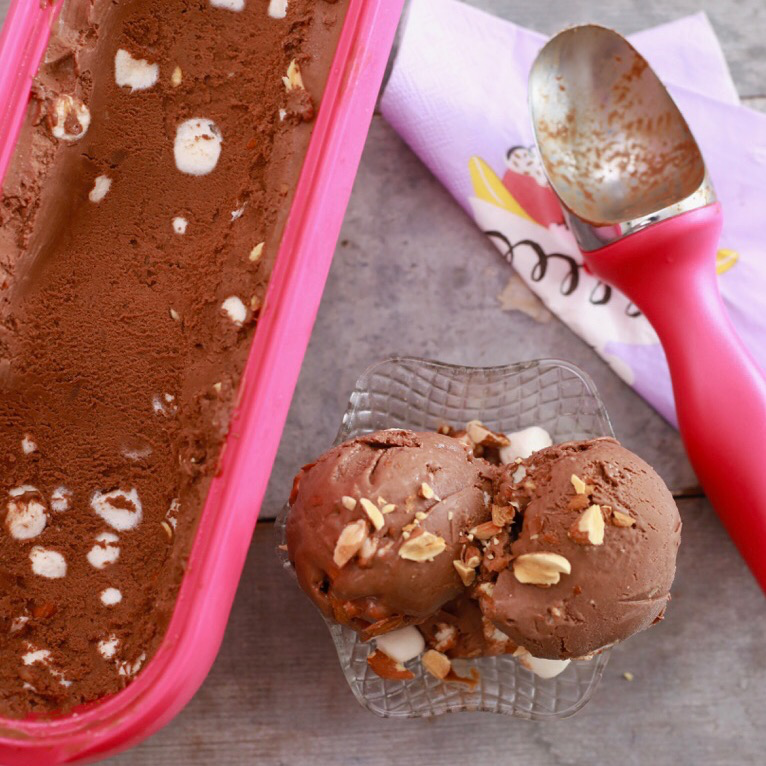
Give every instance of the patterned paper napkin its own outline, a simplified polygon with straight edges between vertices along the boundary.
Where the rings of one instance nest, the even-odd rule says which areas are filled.
[[[548,308],[597,350],[613,369],[670,421],[676,423],[666,359],[652,327],[627,299],[587,273],[572,235],[566,227],[557,201],[545,180],[536,152],[527,104],[527,78],[532,62],[546,37],[453,0],[412,0],[392,73],[380,103],[385,117],[447,188]],[[766,116],[741,106],[715,33],[703,13],[634,34],[629,38],[663,80],[686,118],[700,146],[724,211],[724,229],[717,258],[720,287],[735,325],[763,368],[766,364]]]

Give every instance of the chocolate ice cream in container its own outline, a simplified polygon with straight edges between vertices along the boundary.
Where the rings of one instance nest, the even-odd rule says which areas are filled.
[[[572,364],[556,360],[538,360],[497,367],[471,368],[411,357],[394,357],[371,366],[357,381],[336,439],[336,445],[366,434],[392,428],[436,433],[447,424],[458,431],[476,420],[495,432],[516,435],[515,443],[534,451],[552,444],[614,436],[608,415],[591,378]],[[428,717],[450,712],[483,710],[532,720],[550,720],[574,715],[591,698],[601,678],[609,656],[608,646],[586,658],[563,661],[539,660],[526,651],[451,661],[455,675],[475,679],[475,683],[443,682],[424,669],[420,656],[426,647],[408,627],[399,646],[389,646],[391,634],[365,641],[358,632],[325,617],[349,686],[361,705],[381,717]],[[383,678],[374,672],[367,660],[379,645],[405,660],[404,667],[414,676],[406,681]],[[293,571],[284,546],[289,504],[277,520],[278,552],[288,570]],[[466,606],[477,614],[465,613],[459,619],[480,620],[475,600]]]
[[[97,760],[136,744],[164,725],[181,710],[204,680],[220,645],[329,266],[402,4],[401,0],[352,0],[330,3],[316,3],[327,36],[321,56],[324,73],[308,62],[302,73],[294,66],[272,73],[291,101],[285,111],[300,107],[302,79],[307,84],[317,111],[300,152],[292,189],[287,189],[271,236],[273,267],[261,306],[232,301],[221,304],[221,318],[234,324],[260,312],[248,353],[241,356],[243,371],[228,399],[233,409],[226,438],[196,517],[189,524],[190,545],[182,554],[186,566],[160,642],[141,667],[127,668],[132,680],[121,690],[74,708],[0,719],[0,762],[6,766],[41,766]],[[76,1],[13,0],[0,39],[0,177],[6,173],[28,110],[30,88],[51,36],[60,44],[58,14],[86,13],[93,3]],[[162,155],[173,158],[183,184],[215,176],[215,163],[225,163],[234,143],[205,113],[188,112],[183,130],[175,123],[164,126],[169,142]],[[154,88],[188,88],[196,81],[158,57],[158,72],[146,55],[118,54],[116,41],[108,65],[94,74],[94,82],[100,78],[139,101]],[[62,146],[75,147],[85,131],[97,136],[102,115],[65,88],[47,95],[61,107],[47,126]],[[224,23],[231,31],[258,12],[291,30],[290,14],[306,3],[245,0],[211,0],[193,7],[197,13],[233,14]],[[85,544],[80,556],[65,563],[101,579],[117,557],[115,537],[127,546],[134,528],[100,533],[102,538]],[[115,521],[114,510],[135,519],[136,501],[127,489],[119,498],[106,496],[111,487],[100,487],[102,493],[91,497],[97,523]],[[119,171],[108,164],[83,193],[81,204],[106,207],[119,191]],[[67,488],[45,489],[45,501],[50,503],[48,530],[72,511]],[[41,647],[30,647],[21,664],[40,678],[49,670],[51,682],[68,680],[55,674]],[[42,547],[31,556],[33,566],[46,577],[63,574],[62,562]],[[165,221],[173,236],[188,242],[196,224],[181,210]],[[26,460],[44,460],[49,446],[24,433],[18,452]],[[117,588],[103,590],[100,609],[120,609]],[[177,30],[167,27],[143,40],[150,46],[175,37]],[[161,415],[174,406],[174,401],[160,395],[155,410]],[[28,487],[21,496],[30,509],[40,498]],[[173,539],[172,518],[156,528]],[[0,290],[1,305],[15,285],[5,283]],[[62,58],[61,76],[78,79]],[[232,205],[232,222],[249,211]],[[142,529],[154,511],[144,506]],[[34,274],[34,270],[19,268],[20,280]],[[56,605],[43,604],[40,614],[51,614]],[[109,35],[108,13],[99,34]],[[140,445],[126,445],[129,454],[138,454]],[[113,647],[106,642],[101,653],[108,657]],[[9,372],[0,364],[0,382]],[[202,152],[187,151],[197,145],[205,146]],[[147,31],[134,26],[133,37]],[[255,246],[252,261],[263,255]],[[21,537],[39,530],[26,527]],[[119,156],[110,161],[119,169]]]

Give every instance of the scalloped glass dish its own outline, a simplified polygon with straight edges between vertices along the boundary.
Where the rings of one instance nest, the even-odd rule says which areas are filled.
[[[559,360],[538,360],[491,368],[468,368],[415,358],[400,357],[388,359],[371,366],[357,381],[335,443],[380,429],[402,427],[417,430],[435,430],[444,423],[459,427],[476,418],[495,431],[512,432],[537,424],[551,433],[554,443],[613,435],[609,417],[590,377],[574,365]],[[589,660],[573,660],[562,674],[552,679],[541,679],[508,655],[453,662],[459,674],[466,676],[473,666],[479,671],[479,680],[474,688],[460,683],[443,683],[422,670],[419,659],[406,664],[416,677],[405,682],[379,678],[366,663],[373,644],[361,642],[356,632],[327,621],[348,684],[361,705],[381,717],[426,717],[461,711],[487,711],[532,720],[560,719],[573,715],[585,705],[595,691],[608,661],[608,648]],[[283,542],[287,507],[277,521],[277,534]],[[281,554],[286,567],[292,571],[285,554]]]

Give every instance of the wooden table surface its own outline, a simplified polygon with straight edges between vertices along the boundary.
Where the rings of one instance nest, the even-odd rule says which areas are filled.
[[[485,764],[764,764],[766,757],[766,603],[696,484],[676,432],[615,376],[590,348],[521,291],[504,290],[513,276],[495,250],[385,122],[375,117],[259,524],[220,656],[202,689],[178,719],[144,744],[110,761],[114,766],[289,764]],[[490,365],[540,357],[559,357],[578,363],[596,379],[622,443],[650,461],[677,493],[685,526],[673,601],[664,624],[617,647],[593,701],[572,720],[541,724],[484,714],[463,714],[428,720],[381,720],[361,709],[348,690],[324,624],[275,559],[272,518],[286,499],[294,470],[331,444],[356,376],[369,364],[393,353],[412,354],[467,364]],[[756,109],[766,106],[766,5],[765,0],[547,0],[473,0],[480,7],[549,34],[572,22],[597,21],[628,33],[704,8],[719,35],[739,93]],[[9,1],[0,0],[0,15]]]

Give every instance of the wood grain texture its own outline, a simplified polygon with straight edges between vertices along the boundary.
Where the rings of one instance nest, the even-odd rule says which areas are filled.
[[[595,699],[574,719],[542,725],[478,713],[431,720],[385,721],[361,710],[348,690],[323,622],[275,560],[272,524],[259,524],[221,654],[207,682],[187,709],[168,727],[140,747],[111,761],[117,766],[217,766],[329,764],[525,764],[764,764],[766,691],[766,611],[761,594],[704,499],[680,501],[685,525],[674,598],[664,624],[617,647]],[[272,517],[284,503],[294,471],[331,443],[355,379],[365,366],[391,353],[408,353],[471,364],[494,364],[545,356],[560,356],[581,365],[596,379],[622,441],[655,465],[673,487],[682,488],[696,483],[676,433],[606,367],[590,348],[557,321],[539,323],[519,311],[502,311],[497,298],[510,278],[509,270],[464,213],[380,118],[375,118],[319,315],[261,515]],[[738,89],[752,107],[766,109],[766,4],[761,0],[546,0],[474,0],[475,5],[549,34],[571,22],[598,21],[627,33],[704,8],[720,37]],[[633,683],[623,679],[625,670],[635,674]],[[1,17],[9,0],[0,0]]]
[[[243,766],[251,764],[358,764],[362,766],[445,764],[713,764],[762,764],[766,738],[762,723],[766,700],[766,613],[762,596],[705,500],[688,500],[680,504],[685,525],[674,597],[664,623],[616,647],[595,698],[574,718],[544,725],[487,714],[459,714],[431,720],[381,720],[359,707],[346,684],[324,623],[276,558],[273,525],[259,524],[220,657],[202,690],[179,718],[147,743],[113,760],[116,766],[151,766],[158,764],[193,766]],[[630,683],[622,675],[629,671],[635,676]]]

